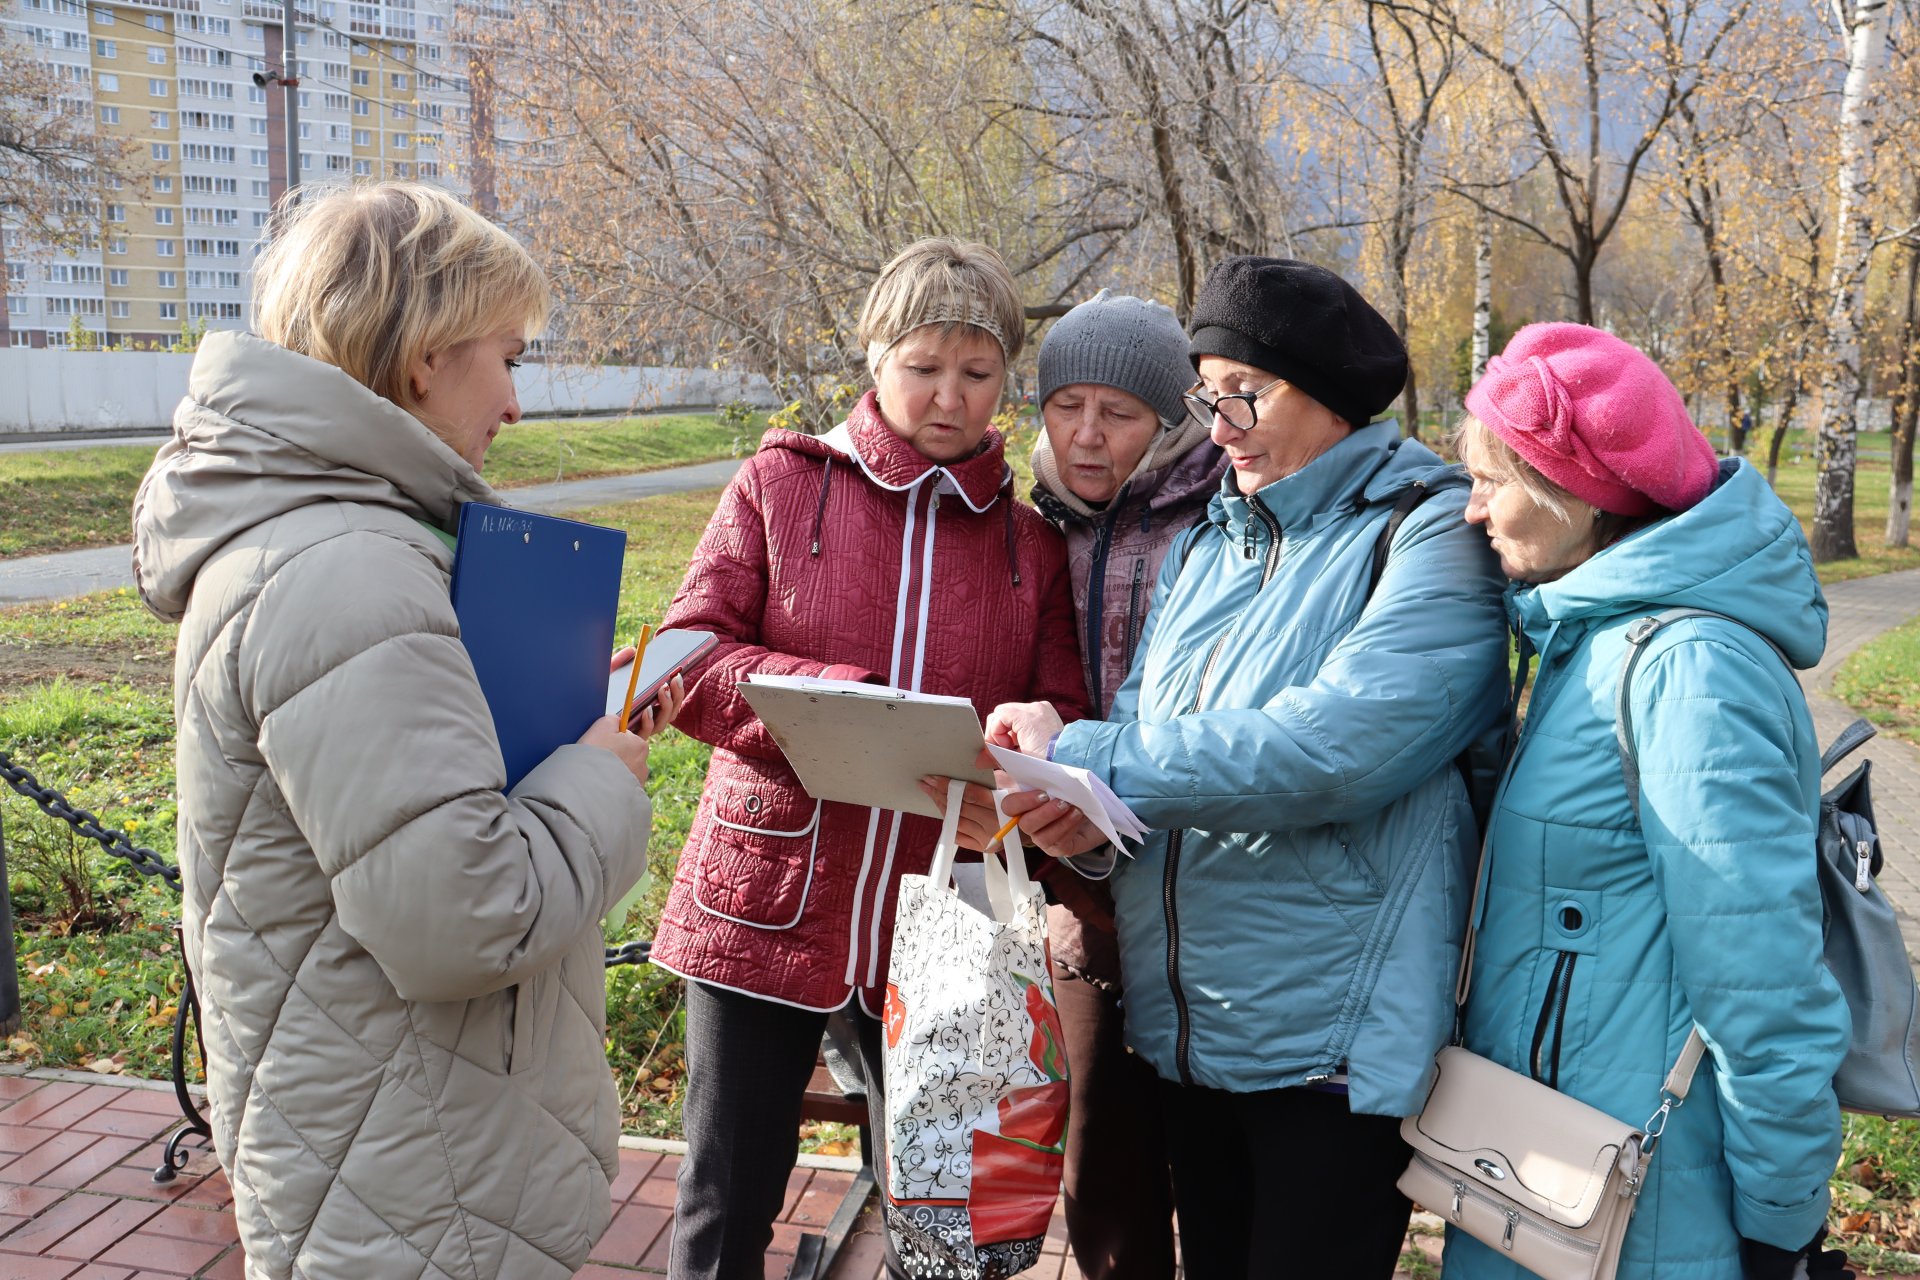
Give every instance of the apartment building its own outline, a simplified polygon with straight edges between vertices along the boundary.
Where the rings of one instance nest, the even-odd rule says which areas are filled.
[[[6,264],[6,309],[0,316],[0,345],[66,346],[76,317],[94,344],[166,344],[188,327],[245,328],[248,322],[248,268],[273,203],[286,190],[283,87],[254,85],[255,72],[297,75],[300,182],[335,183],[398,177],[432,181],[468,198],[490,199],[492,176],[469,161],[490,154],[470,139],[476,113],[467,54],[453,45],[456,0],[392,0],[386,3],[301,0],[288,60],[280,4],[253,0],[0,0],[0,21],[26,35],[62,78],[64,108],[92,116],[96,128],[127,140],[143,174],[103,188],[97,224],[76,252],[53,252],[0,221],[0,260]]]

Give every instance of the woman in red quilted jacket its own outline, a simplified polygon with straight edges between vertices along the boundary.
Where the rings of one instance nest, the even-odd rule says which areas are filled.
[[[734,686],[752,673],[823,676],[971,698],[983,717],[1001,702],[1049,700],[1081,712],[1086,704],[1063,541],[1035,511],[1016,503],[1001,436],[989,423],[1024,335],[1024,311],[1003,261],[988,247],[935,238],[911,245],[886,266],[868,296],[858,327],[876,387],[825,437],[772,429],[724,493],[665,624],[717,633],[723,642],[691,673],[679,727],[715,747],[703,795],[654,944],[653,960],[687,980],[687,1154],[679,1178],[669,1272],[679,1280],[759,1278],[796,1154],[802,1097],[829,1012],[846,1008],[859,1028],[875,1134],[883,1131],[879,1027],[899,877],[926,872],[939,829],[935,819],[811,799]]]

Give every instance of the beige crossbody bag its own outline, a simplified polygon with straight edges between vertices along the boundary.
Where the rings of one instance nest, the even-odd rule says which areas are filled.
[[[1437,1053],[1435,1079],[1422,1110],[1401,1122],[1401,1135],[1414,1151],[1411,1163],[1397,1183],[1402,1193],[1545,1280],[1611,1280],[1648,1166],[1672,1110],[1683,1102],[1706,1046],[1696,1026],[1663,1082],[1658,1109],[1638,1130],[1597,1109],[1455,1044]],[[1486,853],[1484,848],[1456,990],[1456,1029],[1468,995]]]

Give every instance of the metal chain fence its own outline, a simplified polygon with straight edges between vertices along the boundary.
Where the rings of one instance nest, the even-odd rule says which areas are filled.
[[[96,814],[70,801],[59,789],[41,783],[29,769],[14,763],[8,753],[0,749],[0,778],[14,791],[32,800],[43,812],[70,825],[83,838],[98,843],[107,854],[126,862],[142,875],[161,880],[177,894],[182,891],[180,869],[150,849],[134,845],[124,832],[103,826]],[[191,970],[182,951],[183,989],[176,1010],[171,1046],[173,1081],[185,1122],[167,1141],[162,1164],[153,1175],[155,1183],[171,1182],[190,1157],[180,1142],[192,1134],[211,1140],[211,1127],[196,1105],[186,1083],[185,1061],[188,1019],[192,1021],[195,1042],[199,1045],[199,1006]],[[0,827],[0,935],[0,1025],[17,1022],[19,1014],[18,972],[13,953],[13,924],[6,884],[4,827]],[[604,950],[607,968],[648,963],[651,941],[637,940]],[[203,1044],[201,1050],[203,1075],[205,1065]]]

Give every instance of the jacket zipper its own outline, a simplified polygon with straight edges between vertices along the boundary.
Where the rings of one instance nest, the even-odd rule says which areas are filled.
[[[1575,952],[1561,951],[1556,953],[1555,964],[1537,1021],[1531,1051],[1531,1074],[1535,1080],[1557,1089],[1563,1039],[1574,971],[1578,956]],[[1552,1032],[1550,1052],[1543,1053],[1547,1048],[1547,1034],[1550,1028]]]
[[[1130,673],[1135,653],[1142,620],[1139,612],[1140,596],[1146,560],[1142,557],[1136,559],[1129,597],[1129,604],[1126,629],[1124,633],[1123,664]]]
[[[1101,654],[1101,624],[1104,605],[1104,577],[1113,531],[1119,514],[1117,497],[1115,507],[1104,524],[1096,530],[1096,539],[1089,574],[1089,596],[1085,616],[1085,634],[1083,650],[1087,681],[1092,698],[1092,706],[1097,710],[1104,708]]]
[[[1598,1253],[1598,1243],[1566,1232],[1532,1218],[1525,1217],[1499,1199],[1460,1179],[1454,1171],[1443,1166],[1423,1153],[1414,1152],[1414,1161],[1432,1173],[1448,1181],[1452,1194],[1449,1220],[1459,1225],[1464,1200],[1472,1199],[1499,1213],[1505,1220],[1502,1244],[1510,1251],[1516,1228],[1522,1228],[1551,1240],[1564,1247],[1586,1253]]]
[[[1184,827],[1170,831],[1163,875],[1163,911],[1167,937],[1167,972],[1177,1014],[1176,1063],[1182,1085],[1191,1087],[1194,1083],[1190,1062],[1191,1018],[1180,975],[1179,952],[1180,937],[1177,910],[1177,872],[1184,841]],[[1282,545],[1280,526],[1257,500],[1249,498],[1249,511],[1257,511],[1272,536],[1255,599],[1277,571]],[[1198,710],[1226,640],[1238,619],[1237,615],[1217,635],[1204,664],[1192,699],[1183,714],[1192,714]],[[1255,601],[1250,600],[1239,616]]]

